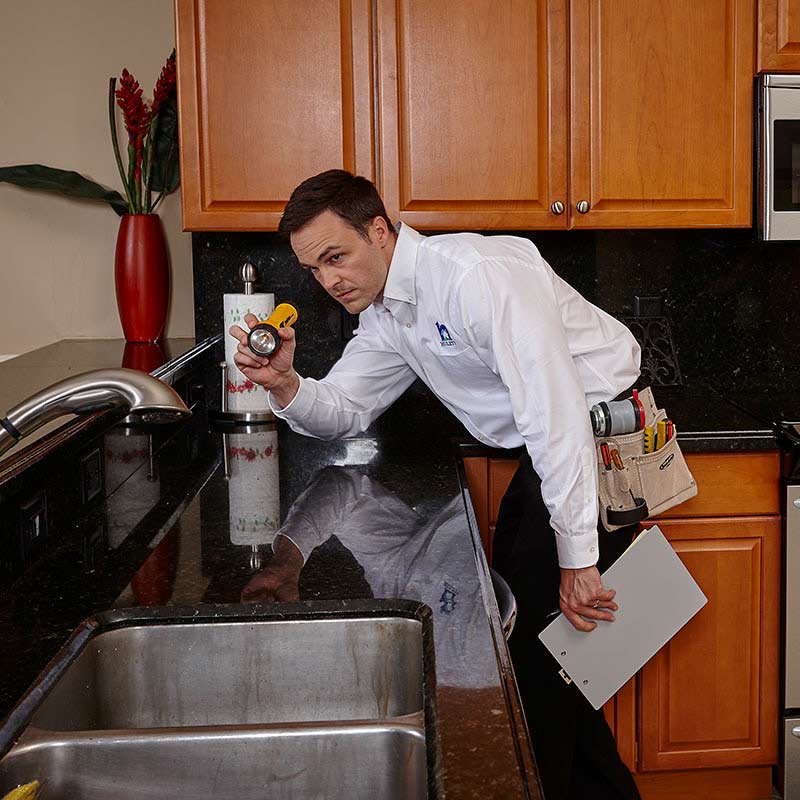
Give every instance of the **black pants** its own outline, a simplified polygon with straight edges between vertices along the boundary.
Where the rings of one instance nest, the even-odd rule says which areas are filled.
[[[614,739],[601,710],[595,711],[575,686],[566,684],[558,674],[560,667],[537,637],[548,621],[547,615],[559,608],[560,575],[554,533],[549,524],[549,514],[541,498],[540,481],[533,469],[529,456],[525,454],[501,503],[493,546],[493,566],[510,585],[518,604],[517,622],[509,643],[512,658],[546,800],[606,800],[639,799],[639,794],[630,772],[620,759]],[[635,526],[609,533],[599,525],[600,557],[598,567],[602,573],[630,544]]]

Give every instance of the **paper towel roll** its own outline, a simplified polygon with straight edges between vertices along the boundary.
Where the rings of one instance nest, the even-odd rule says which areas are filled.
[[[229,412],[269,411],[266,390],[252,382],[239,370],[234,361],[234,356],[238,343],[229,333],[231,325],[238,325],[247,331],[248,327],[244,321],[245,314],[252,313],[260,319],[265,319],[274,309],[275,302],[273,293],[263,293],[247,294],[224,294],[224,318],[225,360],[228,365],[226,391]]]
[[[280,523],[278,452],[278,435],[276,429],[262,432],[226,435],[230,475],[228,483],[229,497],[230,540],[233,544],[254,546],[272,543]]]

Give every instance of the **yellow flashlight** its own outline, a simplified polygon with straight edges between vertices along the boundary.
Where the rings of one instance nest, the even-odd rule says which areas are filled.
[[[282,341],[278,334],[279,328],[293,325],[298,318],[298,311],[289,303],[281,303],[274,310],[267,319],[260,322],[250,330],[248,337],[248,347],[257,355],[263,357],[271,356],[280,348]]]

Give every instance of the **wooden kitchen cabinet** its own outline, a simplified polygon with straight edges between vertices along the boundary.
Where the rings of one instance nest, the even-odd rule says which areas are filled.
[[[629,228],[751,226],[753,7],[751,0],[724,0],[713,4],[668,0],[571,0],[533,0],[498,4],[489,0],[449,0],[434,4],[421,0],[379,0],[380,182],[389,213],[419,228]]]
[[[380,128],[379,180],[389,215],[418,228],[451,229],[511,228],[516,229],[567,228],[567,0],[436,0],[378,0]],[[550,209],[555,201],[563,204],[560,215]]]
[[[374,178],[391,215],[421,229],[528,229],[749,226],[751,222],[751,138],[754,13],[752,0],[694,3],[689,0],[501,0],[308,0],[301,15],[294,0],[175,0],[184,228],[192,230],[274,230],[290,192],[305,177],[337,166]]]
[[[187,230],[275,230],[290,193],[302,179],[330,168],[343,168],[373,178],[372,36],[370,0],[305,0],[301,13],[296,0],[175,0],[183,223]]]
[[[750,0],[719,0],[713,3],[690,0],[616,0],[612,4],[593,0],[572,0],[570,7],[570,148],[570,223],[577,228],[630,228],[751,226],[754,3]],[[576,203],[586,202],[587,213],[575,213]]]
[[[662,520],[657,523],[708,599],[707,605],[643,668],[638,678],[639,770],[678,770],[705,767],[769,765],[777,762],[779,611],[781,520],[778,515],[729,518],[714,517]]]
[[[623,760],[633,772],[644,800],[660,798],[747,800],[771,794],[771,766],[778,761],[778,682],[781,527],[779,484],[780,466],[778,452],[686,453],[686,461],[698,484],[698,496],[646,524],[658,524],[707,596],[708,603],[604,708]],[[489,551],[500,500],[517,464],[516,460],[472,458],[464,460],[476,516]]]
[[[758,45],[757,64],[758,72],[800,72],[800,0],[758,0]]]

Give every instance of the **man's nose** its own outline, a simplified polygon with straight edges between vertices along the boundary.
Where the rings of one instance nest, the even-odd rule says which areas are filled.
[[[319,273],[320,275],[322,284],[326,291],[333,291],[340,281],[339,276],[333,271],[327,271],[321,269]]]

